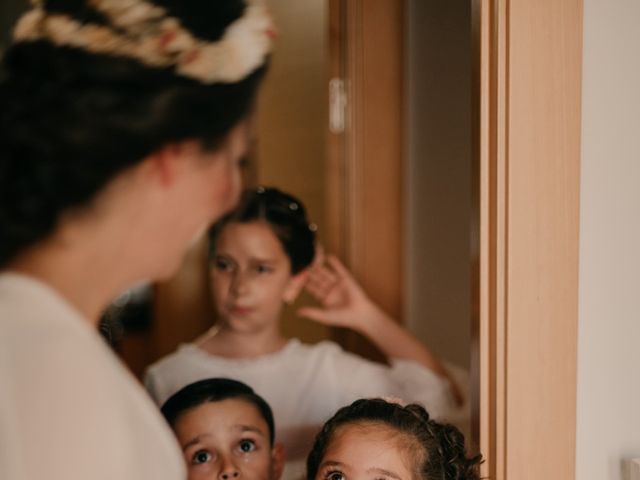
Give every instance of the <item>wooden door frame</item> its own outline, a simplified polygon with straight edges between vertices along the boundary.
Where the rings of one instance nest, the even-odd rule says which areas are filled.
[[[476,436],[485,459],[482,475],[491,479],[570,479],[575,477],[575,428],[578,298],[578,241],[580,162],[582,25],[582,0],[472,0],[475,59],[475,118],[476,220],[479,233],[478,248],[474,271],[476,296],[472,346],[476,384],[473,402],[474,417],[480,428]],[[400,319],[402,284],[402,186],[403,124],[403,2],[384,0],[330,0],[331,7],[341,6],[343,18],[330,13],[331,28],[347,37],[346,62],[331,60],[331,75],[343,75],[348,79],[349,113],[349,135],[329,135],[328,208],[329,247],[342,256],[376,299]],[[381,225],[391,234],[385,238],[376,237]],[[377,201],[387,195],[383,206]]]
[[[474,347],[479,387],[474,407],[480,427],[480,447],[487,460],[482,473],[490,479],[575,479],[576,387],[578,301],[578,259],[581,111],[582,0],[473,0],[474,27],[477,55],[476,75],[478,115],[477,144],[479,183],[478,211],[480,232],[479,269],[479,319]]]

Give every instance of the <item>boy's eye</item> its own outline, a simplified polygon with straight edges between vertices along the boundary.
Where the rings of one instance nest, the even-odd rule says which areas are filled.
[[[212,460],[212,456],[208,451],[204,450],[198,450],[192,457],[191,463],[194,464],[201,464],[209,462]]]
[[[255,443],[251,440],[242,440],[239,445],[240,450],[244,453],[248,453],[254,451],[256,447]]]
[[[330,471],[325,477],[326,480],[345,480],[345,477],[343,473],[339,471]]]

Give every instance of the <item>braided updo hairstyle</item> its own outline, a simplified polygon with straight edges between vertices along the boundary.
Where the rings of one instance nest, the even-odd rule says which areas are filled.
[[[415,462],[415,480],[479,480],[478,466],[481,460],[481,454],[469,459],[466,454],[463,435],[452,425],[442,424],[430,419],[428,413],[422,406],[415,404],[403,406],[380,399],[360,399],[348,406],[342,408],[326,423],[321,431],[316,437],[313,447],[307,459],[307,480],[315,480],[319,467],[332,440],[339,429],[347,425],[387,425],[408,437]]]
[[[193,139],[201,142],[203,149],[214,150],[220,146],[229,131],[250,113],[259,83],[266,69],[266,62],[235,83],[206,83],[181,75],[172,67],[150,67],[134,59],[93,53],[40,39],[31,41],[17,41],[7,49],[0,65],[0,267],[21,251],[52,234],[62,213],[89,205],[97,193],[113,178],[167,144]],[[242,16],[246,6],[243,0],[198,1],[194,0],[153,0],[153,4],[162,7],[196,38],[212,42],[221,38],[229,25]],[[65,15],[82,24],[106,25],[110,22],[86,0],[42,0],[46,12]]]
[[[214,259],[216,239],[228,223],[248,223],[262,221],[269,225],[280,242],[291,263],[291,273],[295,274],[301,271],[312,263],[315,253],[315,228],[308,221],[304,205],[295,197],[276,188],[259,186],[255,188],[245,190],[242,195],[238,206],[230,213],[213,225],[209,232],[209,245],[210,259]]]

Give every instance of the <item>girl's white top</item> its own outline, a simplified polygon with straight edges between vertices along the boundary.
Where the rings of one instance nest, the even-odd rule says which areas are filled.
[[[418,402],[426,407],[433,418],[447,417],[453,403],[448,381],[421,365],[407,360],[393,359],[390,366],[378,364],[344,351],[336,343],[325,341],[312,345],[304,344],[293,338],[278,352],[251,359],[230,359],[211,355],[192,344],[183,344],[177,351],[154,364],[147,371],[145,385],[159,406],[181,388],[194,381],[214,377],[224,377],[239,380],[249,385],[271,405],[276,423],[276,440],[284,444],[288,463],[285,478],[299,477],[304,461],[316,434],[324,422],[340,408],[359,398],[376,397],[398,397],[407,402]]]
[[[13,274],[0,274],[0,478],[4,480],[143,480],[183,480],[186,476],[184,461],[177,444],[154,404],[89,323],[69,304],[47,285],[25,276]]]

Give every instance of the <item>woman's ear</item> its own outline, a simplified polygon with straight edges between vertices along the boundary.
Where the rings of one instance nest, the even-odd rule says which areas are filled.
[[[284,302],[288,304],[292,304],[296,299],[304,287],[306,283],[309,271],[309,268],[305,268],[305,269],[292,276],[289,281],[283,293],[283,298]]]
[[[232,159],[236,160],[247,156],[251,148],[254,136],[251,117],[247,117],[236,124],[228,133],[221,147]]]
[[[280,443],[276,443],[273,448],[272,451],[271,476],[270,480],[279,480],[283,472],[285,464],[285,452],[284,445]]]
[[[145,168],[147,173],[155,178],[164,187],[173,185],[176,181],[179,175],[185,166],[185,157],[193,156],[194,152],[198,147],[196,143],[192,141],[184,141],[182,142],[172,143],[165,145],[148,156],[141,164]]]

